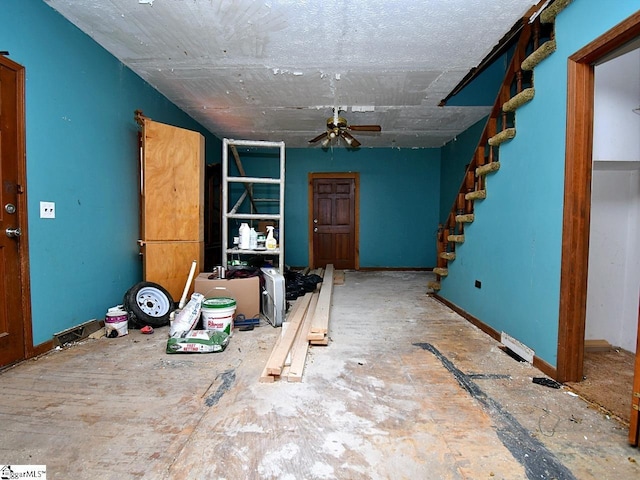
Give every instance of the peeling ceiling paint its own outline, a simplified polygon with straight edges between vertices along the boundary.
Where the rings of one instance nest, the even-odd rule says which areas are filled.
[[[288,147],[320,148],[307,142],[323,131],[334,107],[340,107],[350,124],[381,124],[382,133],[356,132],[363,147],[439,147],[488,114],[489,107],[438,107],[438,103],[478,64],[534,3],[530,0],[403,0],[375,2],[368,0],[70,0],[47,0],[48,4],[83,31],[218,137],[255,140],[284,141]]]

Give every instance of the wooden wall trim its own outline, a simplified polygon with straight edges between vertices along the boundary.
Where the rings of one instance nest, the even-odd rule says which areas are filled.
[[[475,326],[498,342],[501,343],[501,333],[488,325],[476,317],[470,314],[451,302],[436,294],[429,294],[435,299],[457,313]],[[533,366],[537,368],[550,377],[555,379],[557,375],[556,369],[551,365],[542,359],[534,355],[533,362]]]
[[[493,338],[499,342],[500,342],[501,338],[501,334],[496,330],[477,318],[459,307],[453,303],[440,296],[437,294],[429,294],[434,298],[449,308],[457,313],[468,321]]]
[[[21,305],[23,321],[23,334],[24,354],[25,358],[30,358],[36,355],[33,340],[30,280],[28,224],[27,180],[26,167],[26,135],[25,130],[26,126],[25,105],[25,67],[4,56],[0,56],[2,64],[16,72],[17,119],[16,117],[17,131],[18,179],[21,193],[18,197],[18,222],[22,231],[19,247],[19,254],[21,285]]]
[[[640,10],[569,57],[568,63],[566,151],[565,156],[565,185],[563,215],[563,225],[557,365],[557,381],[581,381],[583,373],[584,341],[587,293],[588,251],[590,221],[593,126],[594,80],[594,63],[640,34]]]

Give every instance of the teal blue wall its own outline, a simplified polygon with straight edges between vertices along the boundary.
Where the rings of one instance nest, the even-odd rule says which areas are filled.
[[[579,0],[573,2],[558,16],[556,24],[557,51],[535,69],[535,99],[518,110],[516,116],[517,137],[500,147],[501,170],[487,179],[487,199],[475,203],[476,221],[465,229],[465,243],[456,249],[457,259],[449,264],[449,276],[442,280],[441,295],[499,331],[505,331],[535,350],[536,355],[553,365],[557,362],[560,272],[563,201],[566,112],[567,58],[575,52],[638,10],[640,2],[618,0],[607,2],[596,0]],[[474,288],[475,279],[482,281],[482,289]]]
[[[291,266],[308,266],[308,227],[309,221],[308,198],[308,173],[313,172],[358,172],[360,176],[360,240],[359,251],[361,268],[422,268],[435,266],[435,232],[437,228],[440,196],[439,192],[440,172],[440,149],[399,149],[385,148],[349,150],[343,148],[329,149],[311,148],[286,149],[285,236],[285,262]],[[248,176],[272,176],[266,165],[277,165],[277,161],[265,162],[258,157],[254,162],[241,152],[241,157]]]
[[[444,223],[457,197],[466,169],[472,158],[486,123],[486,117],[460,134],[453,140],[444,145],[441,150],[441,170],[440,193],[440,206],[439,219],[440,223]]]
[[[26,127],[28,222],[34,345],[51,339],[53,334],[94,318],[103,318],[107,308],[121,302],[125,290],[142,278],[137,242],[138,236],[137,129],[133,110],[140,109],[151,119],[207,133],[198,124],[75,27],[40,0],[1,0],[0,5],[0,50],[9,50],[9,58],[26,68]],[[39,201],[56,202],[56,219],[39,219]],[[220,142],[208,133],[206,138],[208,162],[220,157]]]

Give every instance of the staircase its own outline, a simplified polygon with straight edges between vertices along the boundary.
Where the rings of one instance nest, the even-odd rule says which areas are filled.
[[[466,171],[457,195],[445,223],[439,225],[437,236],[437,264],[433,271],[436,275],[436,280],[427,284],[428,288],[435,292],[440,290],[443,279],[447,277],[449,262],[455,261],[457,245],[465,242],[464,230],[466,225],[475,221],[474,202],[487,199],[486,177],[500,171],[499,146],[515,138],[516,134],[515,114],[520,107],[533,100],[535,93],[533,78],[533,69],[556,50],[554,31],[555,18],[573,0],[557,0],[549,5],[538,15],[539,8],[533,8],[523,20],[523,26],[504,79],[475,151]]]

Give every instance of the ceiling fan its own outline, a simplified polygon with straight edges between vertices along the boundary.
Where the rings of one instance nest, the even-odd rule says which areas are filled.
[[[310,140],[309,143],[315,143],[322,140],[321,144],[323,148],[328,148],[332,140],[336,138],[341,138],[344,140],[348,147],[355,148],[359,147],[362,144],[348,131],[358,131],[381,132],[381,125],[349,125],[347,121],[344,117],[339,116],[339,111],[334,108],[334,116],[327,119],[327,131]]]

